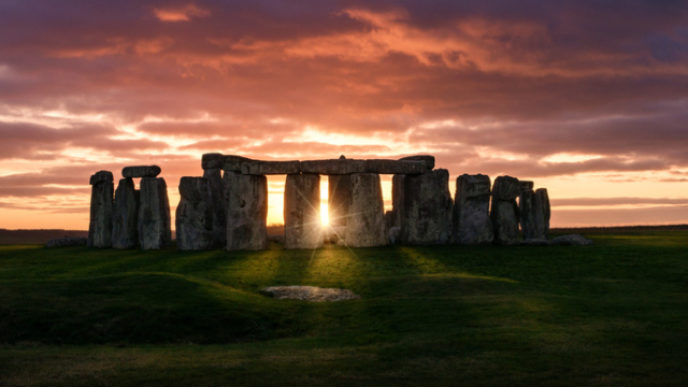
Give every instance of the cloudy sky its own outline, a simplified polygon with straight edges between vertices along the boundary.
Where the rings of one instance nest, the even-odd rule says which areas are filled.
[[[0,228],[88,228],[89,175],[100,169],[112,170],[118,179],[123,165],[160,164],[174,209],[178,201],[177,184],[181,175],[201,175],[200,154],[213,151],[267,159],[395,157],[423,153],[433,154],[454,180],[461,173],[507,174],[535,181],[536,187],[548,187],[553,205],[553,226],[670,223],[688,222],[688,4],[684,1],[323,1],[81,1],[1,0],[0,13]],[[270,223],[280,222],[282,177],[270,178]],[[385,180],[384,195],[389,198],[390,185]]]

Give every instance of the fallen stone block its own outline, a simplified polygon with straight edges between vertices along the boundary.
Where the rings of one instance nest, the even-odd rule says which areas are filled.
[[[574,246],[587,246],[593,244],[592,240],[588,239],[583,236],[579,234],[567,234],[569,235],[564,235],[556,237],[550,240],[550,245]]]

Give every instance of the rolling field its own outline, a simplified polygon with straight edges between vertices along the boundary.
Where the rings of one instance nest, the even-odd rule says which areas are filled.
[[[149,252],[70,248],[46,249],[39,246],[0,245],[0,385],[398,385],[641,385],[684,386],[688,384],[688,229],[592,230],[587,234],[596,244],[584,247],[494,247],[400,247],[352,249],[330,246],[314,251],[287,251],[276,245],[264,252],[179,252],[173,249]],[[299,284],[350,289],[362,297],[358,300],[324,303],[277,300],[260,293],[266,286]]]

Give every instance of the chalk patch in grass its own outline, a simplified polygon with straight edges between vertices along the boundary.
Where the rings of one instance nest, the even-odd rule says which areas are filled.
[[[310,286],[275,286],[262,289],[266,293],[277,299],[292,299],[316,302],[329,302],[356,299],[361,297],[347,289],[331,288],[325,288]]]

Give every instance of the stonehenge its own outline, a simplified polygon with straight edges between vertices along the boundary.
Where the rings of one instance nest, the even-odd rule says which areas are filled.
[[[491,217],[494,225],[495,237],[495,241],[500,244],[508,245],[517,243],[519,238],[519,211],[516,199],[522,190],[518,179],[510,176],[500,176],[496,178],[493,186],[492,197]]]
[[[267,180],[265,175],[252,175],[231,171],[225,171],[223,178],[224,182],[227,226],[226,231],[226,250],[257,250],[266,249],[268,245],[267,227],[266,223],[267,217]]]
[[[386,244],[386,239],[383,200],[379,175],[374,173],[358,173],[350,175],[351,191],[350,202],[348,208],[348,212],[345,218],[342,242],[344,245],[354,247],[362,247],[381,246]]]
[[[494,239],[494,232],[492,220],[491,221],[489,210],[491,190],[490,177],[481,174],[473,175],[463,174],[456,179],[456,191],[452,217],[452,239],[455,243],[462,244],[479,244],[492,243]]]
[[[136,247],[138,244],[138,213],[140,198],[140,191],[136,190],[132,178],[125,178],[120,180],[117,188],[115,192],[114,201],[112,227],[112,247],[120,249],[127,249]]]
[[[323,239],[320,215],[320,176],[316,174],[287,174],[284,196],[284,214],[285,248],[291,248],[312,249],[323,245]]]
[[[215,247],[215,238],[213,226],[213,213],[211,193],[209,179],[202,177],[182,177],[179,184],[180,200],[176,210],[176,217],[175,222],[176,226],[177,248],[181,250],[205,250]]]
[[[445,244],[450,242],[452,213],[452,201],[448,187],[449,172],[443,168],[425,172],[425,173],[405,176],[403,184],[403,195],[400,218],[401,219],[400,238],[401,243],[408,244]]]
[[[203,177],[208,180],[208,188],[210,191],[210,199],[213,204],[211,207],[211,217],[213,241],[213,247],[220,248],[226,246],[226,207],[224,191],[224,184],[222,178],[222,168],[224,164],[224,155],[217,153],[203,154],[202,161]]]
[[[100,171],[91,176],[90,182],[92,186],[91,205],[88,239],[88,247],[111,247],[121,249],[140,247],[145,250],[163,248],[171,242],[170,210],[166,184],[164,179],[156,177],[161,171],[160,167],[152,165],[150,166],[132,166],[123,168],[122,173],[124,178],[120,180],[116,191],[113,191],[113,174],[109,171]],[[140,190],[135,189],[133,178],[141,177]]]
[[[99,171],[90,177],[90,184],[92,188],[90,207],[90,216],[87,246],[91,247],[104,248],[112,246],[112,227],[113,205],[113,176],[111,172],[107,171]]]
[[[351,247],[385,246],[389,244],[424,245],[447,244],[467,245],[496,243],[501,245],[526,244],[530,245],[547,244],[551,212],[547,188],[534,189],[534,183],[509,176],[498,176],[491,185],[490,176],[462,174],[456,180],[456,188],[453,199],[449,189],[449,171],[435,168],[435,157],[428,155],[411,156],[398,159],[348,159],[341,155],[338,159],[276,161],[251,159],[244,156],[209,153],[201,158],[202,176],[182,176],[178,186],[180,198],[175,217],[176,247],[180,250],[205,250],[220,248],[230,251],[267,249],[269,245],[267,228],[268,192],[267,175],[286,175],[284,195],[284,247],[288,249],[317,249],[327,241]],[[166,248],[172,242],[170,208],[165,179],[158,177],[162,169],[157,165],[125,166],[115,192],[112,172],[100,171],[91,176],[90,183],[92,187],[88,241],[90,247],[127,249],[138,247],[145,250]],[[324,175],[328,181],[329,230],[320,223],[320,180]],[[392,175],[392,208],[385,213],[380,174]],[[134,179],[140,179],[140,188],[136,189]]]
[[[168,245],[171,241],[171,227],[170,210],[166,184],[164,179],[153,177],[142,177],[140,187],[140,198],[138,216],[138,233],[139,245],[143,250],[160,249]]]

